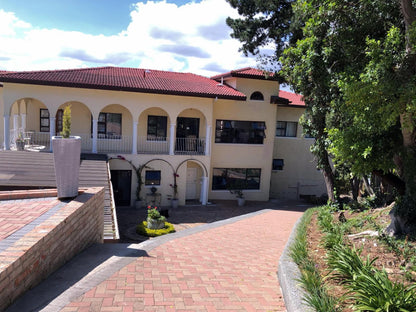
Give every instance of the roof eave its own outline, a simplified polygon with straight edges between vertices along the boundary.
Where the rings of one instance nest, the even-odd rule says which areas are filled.
[[[78,83],[62,82],[46,81],[30,80],[9,78],[3,79],[0,78],[2,82],[7,82],[21,84],[39,85],[61,87],[79,88],[99,90],[120,91],[142,93],[146,93],[166,95],[185,96],[219,99],[232,100],[240,100],[245,101],[247,96],[230,95],[210,93],[185,92],[183,91],[162,90],[141,88],[125,87],[112,86],[106,85],[98,85]]]

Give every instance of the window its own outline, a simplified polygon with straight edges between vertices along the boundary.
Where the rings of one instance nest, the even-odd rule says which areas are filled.
[[[147,136],[147,140],[151,140],[166,141],[167,135],[167,117],[165,116],[155,116],[149,115],[148,117]]]
[[[272,168],[272,170],[283,170],[284,164],[284,160],[282,159],[273,159]]]
[[[252,93],[250,97],[250,100],[264,101],[264,97],[262,93],[258,91],[256,91]]]
[[[121,124],[122,118],[122,114],[116,113],[101,113],[99,114],[98,123],[98,138],[103,139],[121,139],[121,131],[122,127]]]
[[[50,124],[49,113],[48,109],[40,109],[40,132],[49,132],[50,130]]]
[[[260,185],[261,169],[230,168],[213,168],[213,175],[212,190],[226,190],[235,185],[243,185],[243,189],[253,189],[257,190],[260,189]]]
[[[265,137],[265,128],[266,130],[265,122],[253,121],[244,121],[222,120],[216,120],[215,143],[229,143],[252,144],[262,144]]]
[[[297,122],[277,121],[276,128],[276,136],[281,137],[296,137],[297,133]]]
[[[57,111],[56,118],[56,133],[60,135],[63,129],[63,111],[64,110],[60,109]]]
[[[161,179],[161,171],[157,170],[146,170],[145,175],[145,185],[160,185]]]

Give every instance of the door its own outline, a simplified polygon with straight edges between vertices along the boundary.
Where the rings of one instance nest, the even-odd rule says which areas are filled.
[[[197,151],[197,144],[199,136],[199,118],[195,118],[177,117],[176,144],[176,151]]]
[[[191,167],[192,168],[187,168],[186,190],[186,200],[192,200],[197,199],[197,168],[193,168]]]
[[[111,180],[113,187],[114,197],[116,206],[130,206],[131,194],[131,170],[111,170]]]
[[[63,129],[63,110],[59,108],[56,114],[55,125],[55,130],[56,134],[54,135],[60,136]]]

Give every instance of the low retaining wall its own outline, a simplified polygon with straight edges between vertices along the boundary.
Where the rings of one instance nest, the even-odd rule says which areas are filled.
[[[83,189],[81,194],[69,202],[64,204],[56,213],[26,234],[11,246],[0,253],[0,311],[4,310],[20,295],[40,282],[74,256],[93,243],[102,243],[104,218],[103,212],[104,202],[104,189],[100,187]],[[47,196],[43,190],[43,196]]]

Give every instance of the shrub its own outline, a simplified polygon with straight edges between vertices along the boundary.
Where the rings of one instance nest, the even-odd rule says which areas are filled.
[[[147,228],[147,221],[142,221],[136,228],[136,232],[141,235],[149,237],[155,237],[175,232],[175,228],[174,227],[171,223],[167,222],[165,222],[165,227],[162,229],[151,229]]]

